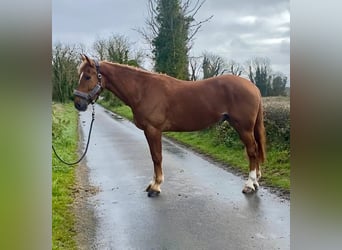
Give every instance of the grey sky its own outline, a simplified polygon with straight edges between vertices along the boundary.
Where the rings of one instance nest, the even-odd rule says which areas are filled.
[[[217,54],[228,60],[233,59],[241,63],[253,57],[266,57],[270,58],[273,71],[279,71],[290,76],[290,5],[289,0],[207,0],[196,16],[197,20],[202,20],[212,15],[214,16],[209,22],[204,25],[195,37],[194,46],[190,52],[190,56],[199,56],[205,51]],[[145,42],[135,28],[144,27],[144,21],[147,16],[147,0],[52,0],[52,36],[53,42],[72,43],[83,43],[89,48],[96,39],[109,37],[112,33],[124,35],[133,43],[135,48],[147,49]]]

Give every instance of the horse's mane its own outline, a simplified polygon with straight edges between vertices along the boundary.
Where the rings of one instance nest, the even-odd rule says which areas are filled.
[[[137,67],[128,65],[127,64],[123,64],[112,62],[105,60],[101,62],[104,63],[109,64],[117,66],[124,68],[125,68],[136,71],[148,73],[152,73],[153,75],[153,72],[148,71],[142,68]]]
[[[128,69],[132,71],[143,73],[150,75],[162,76],[167,77],[173,77],[166,75],[168,74],[153,72],[149,71],[143,68],[141,68],[124,64],[116,63],[105,60],[101,62],[104,63],[120,67],[121,68]]]

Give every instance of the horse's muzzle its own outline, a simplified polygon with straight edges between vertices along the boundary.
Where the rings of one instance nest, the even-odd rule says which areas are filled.
[[[88,103],[84,100],[79,98],[77,102],[76,100],[74,103],[75,108],[79,111],[86,111],[88,106]]]

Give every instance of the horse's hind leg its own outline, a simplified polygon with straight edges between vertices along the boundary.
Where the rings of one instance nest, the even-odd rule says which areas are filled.
[[[161,191],[160,186],[164,179],[163,173],[162,170],[162,152],[161,135],[161,131],[156,129],[153,127],[148,127],[148,128],[144,130],[145,135],[148,142],[154,166],[154,175],[152,180],[146,189],[147,193],[148,192],[148,197],[158,195]]]
[[[245,193],[251,193],[255,191],[259,187],[257,175],[259,174],[259,164],[257,150],[257,145],[254,136],[253,132],[249,131],[244,131],[239,133],[240,135],[241,140],[242,140],[246,147],[247,154],[249,159],[249,168],[250,170],[248,179],[246,182],[242,192]]]

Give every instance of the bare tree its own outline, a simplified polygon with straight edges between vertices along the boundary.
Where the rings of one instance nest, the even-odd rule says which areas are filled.
[[[204,79],[212,77],[217,76],[224,74],[226,70],[225,68],[225,64],[223,58],[215,54],[214,54],[206,52],[203,55],[203,61],[202,65],[203,73],[203,77]]]
[[[107,57],[107,41],[104,39],[99,39],[95,41],[93,45],[93,48],[97,55],[100,60],[105,60]]]
[[[202,57],[189,57],[189,62],[190,70],[189,75],[190,73],[190,79],[191,81],[195,81],[199,79],[200,75],[200,72],[202,68]]]
[[[230,60],[228,63],[226,72],[231,74],[234,75],[239,76],[243,73],[244,69],[244,67],[239,63],[234,60]]]
[[[130,42],[128,38],[123,35],[114,34],[106,39],[100,38],[94,42],[93,47],[95,54],[94,56],[101,60],[107,60],[120,63],[127,64],[138,67],[142,62],[144,58],[144,53],[140,50],[133,50],[133,43]]]
[[[107,44],[108,56],[108,60],[115,62],[127,64],[128,60],[128,54],[130,50],[130,44],[128,40],[125,36],[121,35],[113,35],[108,39]]]
[[[182,9],[185,16],[186,16],[192,21],[190,26],[190,30],[188,38],[189,46],[189,50],[191,49],[193,40],[195,35],[196,35],[201,28],[203,24],[207,22],[214,17],[213,16],[213,15],[205,19],[200,21],[196,21],[195,16],[198,12],[201,7],[202,7],[206,0],[197,0],[194,2],[191,0],[185,0],[187,1],[183,1]]]

